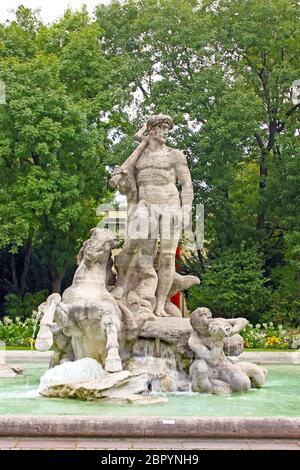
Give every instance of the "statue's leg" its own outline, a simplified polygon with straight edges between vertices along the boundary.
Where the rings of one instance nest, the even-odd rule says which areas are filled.
[[[107,336],[106,349],[107,353],[105,361],[105,370],[109,372],[118,372],[122,370],[122,364],[121,359],[119,355],[119,349],[118,334],[121,325],[120,321],[115,312],[108,311],[104,313],[102,321],[102,325]],[[112,308],[116,308],[113,305]]]
[[[231,391],[236,392],[245,392],[251,389],[251,382],[248,376],[235,364],[230,364],[225,366],[227,367],[220,368],[219,377],[220,379],[229,384]]]
[[[119,300],[123,297],[124,293],[126,294],[129,281],[132,275],[132,271],[136,263],[137,257],[138,252],[140,247],[140,240],[132,240],[128,239],[125,244],[120,254],[115,257],[114,263],[117,270],[117,280],[114,288],[111,292],[114,297]]]
[[[158,285],[156,293],[156,306],[154,312],[157,316],[170,316],[165,310],[165,304],[172,285],[174,280],[175,272],[175,255],[178,242],[180,236],[180,232],[178,224],[178,214],[181,208],[175,204],[171,204],[170,206],[162,206],[161,209],[159,229],[160,239],[160,253],[158,271]]]
[[[264,368],[252,363],[246,362],[238,362],[238,366],[249,378],[250,379],[252,388],[259,388],[263,386],[267,372],[268,371]]]
[[[168,294],[172,285],[175,272],[175,255],[178,242],[177,239],[166,240],[160,239],[160,252],[158,272],[158,284],[156,294],[156,304],[154,312],[156,316],[169,316],[164,309]]]
[[[144,276],[138,283],[136,290],[137,295],[140,300],[140,304],[139,311],[149,311],[149,313],[152,313],[154,309],[156,301],[155,294],[157,286],[157,275],[154,269],[150,272],[148,271]]]
[[[207,393],[211,393],[212,389],[212,385],[209,379],[209,369],[206,361],[202,360],[195,360],[190,368],[190,376],[192,379],[192,390],[195,392]]]
[[[155,270],[154,263],[154,259],[156,255],[157,251],[157,240],[155,239],[143,240],[143,245],[141,251],[141,255],[138,261],[138,282],[136,286],[136,292],[141,301],[141,310],[145,311],[150,310],[148,311],[152,313],[155,306],[156,300],[155,294],[157,287],[158,278]]]

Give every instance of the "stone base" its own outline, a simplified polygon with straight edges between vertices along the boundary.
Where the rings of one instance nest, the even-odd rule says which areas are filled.
[[[134,403],[145,404],[165,402],[167,399],[160,397],[149,397],[149,375],[144,370],[134,371],[123,370],[119,372],[113,373],[106,372],[94,359],[88,358],[63,364],[47,371],[41,380],[39,391],[41,395],[48,397],[71,398],[75,398],[83,400],[97,400],[112,401],[116,403]]]
[[[176,353],[180,354],[185,358],[190,359],[194,357],[193,351],[189,348],[188,343],[189,338],[192,332],[192,329],[189,318],[162,317],[158,317],[153,320],[147,321],[139,335],[139,338],[153,339],[158,339],[175,347]],[[238,356],[244,351],[244,342],[242,336],[237,334],[224,339],[224,353],[228,356]]]

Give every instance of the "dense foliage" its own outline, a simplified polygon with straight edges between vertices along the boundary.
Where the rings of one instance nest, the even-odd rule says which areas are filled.
[[[228,316],[245,315],[248,319],[290,323],[297,326],[300,322],[300,166],[299,154],[300,104],[292,99],[292,83],[300,78],[300,6],[297,0],[202,0],[129,0],[97,6],[95,21],[83,10],[76,13],[68,11],[62,19],[49,26],[41,24],[36,13],[19,7],[14,22],[0,25],[0,79],[6,83],[7,105],[0,105],[0,266],[1,296],[14,294],[23,298],[25,293],[46,289],[59,291],[69,280],[78,247],[95,221],[95,209],[100,200],[107,196],[106,166],[125,160],[132,148],[134,132],[151,112],[167,112],[173,116],[176,124],[170,143],[186,151],[192,174],[197,202],[205,205],[205,247],[181,269],[201,275],[201,286],[194,288],[189,296],[190,308],[202,304]]]
[[[198,274],[201,279],[201,287],[196,286],[192,287],[189,293],[189,305],[192,310],[198,307],[196,306],[202,305],[211,309],[217,316],[234,317],[243,316],[257,321],[267,307],[270,295],[268,288],[266,286],[267,281],[262,274],[262,259],[257,254],[255,248],[248,248],[242,245],[240,250],[230,248],[226,248],[221,252],[213,254],[215,257],[207,260],[204,271]],[[194,259],[190,269],[196,272],[197,264],[197,259]]]
[[[34,344],[34,338],[36,335],[36,318],[34,313],[27,318],[23,320],[19,317],[12,319],[7,316],[0,320],[0,335],[1,341],[5,343],[5,346],[9,346],[27,348],[32,348]]]

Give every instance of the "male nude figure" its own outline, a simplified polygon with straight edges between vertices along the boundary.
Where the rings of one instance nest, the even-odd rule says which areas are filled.
[[[155,115],[150,117],[147,123],[148,145],[135,164],[138,193],[138,200],[144,202],[148,208],[152,208],[151,215],[155,214],[154,219],[159,224],[158,229],[160,240],[160,253],[158,269],[158,283],[156,293],[156,304],[154,312],[157,316],[167,316],[164,310],[165,303],[173,281],[175,270],[175,254],[180,233],[175,230],[176,219],[183,207],[186,212],[190,210],[193,200],[193,190],[191,178],[185,155],[181,151],[165,146],[169,130],[174,126],[171,117],[164,115]],[[144,250],[155,253],[157,238],[151,233],[148,240],[144,240]],[[176,186],[177,181],[182,185],[181,196]],[[166,216],[166,209],[170,210]],[[170,217],[170,221],[163,218]],[[166,231],[163,233],[164,223]]]
[[[135,224],[139,223],[147,234],[140,239],[139,244],[142,256],[154,260],[157,250],[157,240],[160,239],[160,253],[158,267],[158,280],[155,294],[156,300],[154,310],[154,314],[158,316],[168,316],[164,308],[174,278],[175,268],[175,254],[181,230],[176,229],[176,218],[180,217],[183,213],[190,214],[193,198],[193,190],[191,178],[185,155],[179,150],[166,146],[166,142],[169,130],[174,126],[171,117],[166,115],[153,115],[148,119],[147,123],[135,136],[136,140],[140,141],[142,150],[135,160],[131,157],[122,165],[130,175],[134,175],[136,186],[136,207],[130,222]],[[135,236],[130,234],[130,223],[129,224],[129,243],[134,246]],[[178,181],[181,185],[181,193],[180,195],[176,185]]]

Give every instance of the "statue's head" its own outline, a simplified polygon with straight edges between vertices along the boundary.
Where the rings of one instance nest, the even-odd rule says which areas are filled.
[[[163,115],[162,114],[158,115],[151,115],[147,122],[147,128],[149,136],[149,137],[159,141],[161,143],[165,143],[166,140],[168,135],[169,130],[173,128],[173,121],[171,117],[167,115]]]
[[[213,320],[211,311],[207,308],[205,307],[200,307],[193,311],[190,318],[190,322],[193,329],[194,330],[204,335],[209,333],[208,330],[209,325],[212,320]]]
[[[88,240],[84,242],[82,247],[79,252],[77,259],[78,265],[83,259],[85,263],[92,264],[100,261],[103,262],[107,261],[109,257],[111,249],[112,249],[118,246],[118,244],[115,239],[113,232],[109,230],[96,227],[90,230],[91,236]]]

